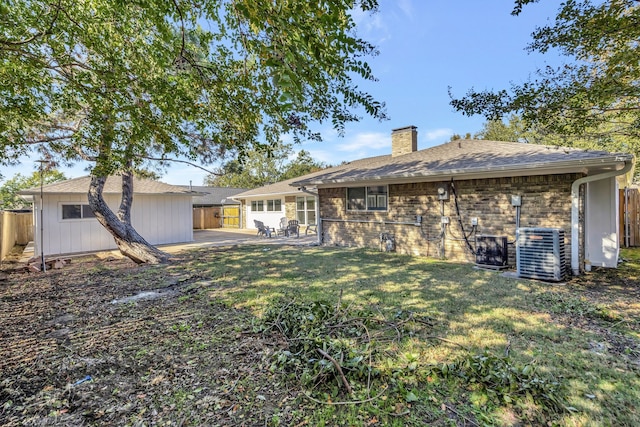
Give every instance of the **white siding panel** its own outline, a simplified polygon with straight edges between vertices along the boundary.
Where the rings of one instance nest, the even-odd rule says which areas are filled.
[[[271,212],[266,211],[267,207],[267,198],[259,197],[260,198],[247,199],[246,204],[246,216],[247,220],[246,223],[247,229],[255,229],[254,220],[263,222],[266,226],[277,229],[281,218],[285,216],[284,208],[285,206],[285,200],[281,198],[282,210],[283,211]],[[251,202],[255,200],[264,200],[264,211],[252,212],[251,209]],[[271,199],[275,199],[279,197],[268,198]]]
[[[43,212],[44,238],[43,246],[45,255],[50,256],[65,254],[116,249],[112,235],[103,228],[95,218],[78,220],[62,220],[61,211],[61,203],[88,203],[86,195],[45,195]],[[132,210],[132,224],[143,237],[152,244],[163,244],[193,241],[191,196],[135,195]],[[35,239],[36,253],[40,254],[40,212],[36,211]],[[104,200],[115,213],[119,208],[120,196],[107,195]],[[36,209],[40,209],[39,196],[35,196]]]
[[[133,209],[132,222],[137,231],[151,244],[163,244],[193,241],[191,196],[154,196],[140,195],[135,198]]]
[[[617,267],[619,251],[618,226],[618,190],[615,178],[611,178],[587,183],[587,191],[585,219],[585,250],[586,262],[593,266],[608,267],[613,268]]]

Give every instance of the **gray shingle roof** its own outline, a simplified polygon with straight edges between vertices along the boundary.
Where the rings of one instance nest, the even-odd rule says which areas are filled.
[[[363,166],[376,163],[384,159],[391,159],[390,155],[379,156],[357,160],[336,166],[328,168],[299,177],[279,182],[265,186],[249,190],[234,196],[234,198],[239,199],[255,196],[272,195],[300,194],[295,183],[303,179],[311,179],[317,176],[321,176],[332,173],[337,173],[346,169]]]
[[[193,194],[187,189],[158,181],[139,179],[134,177],[134,194],[161,194],[169,195],[171,194],[182,195]],[[51,194],[84,194],[88,193],[91,177],[89,176],[70,179],[50,184],[44,185],[42,189],[44,193]],[[121,194],[121,180],[119,176],[109,176],[104,187],[103,194]],[[40,187],[35,187],[18,192],[22,195],[35,195],[40,194]]]
[[[385,180],[390,181],[415,181],[448,177],[469,176],[492,173],[507,176],[519,174],[535,174],[536,169],[545,173],[555,170],[559,173],[568,171],[581,172],[587,171],[596,172],[615,169],[620,162],[632,160],[634,156],[627,154],[520,143],[480,140],[459,140],[395,157],[383,156],[350,163],[345,167],[332,170],[326,170],[314,175],[306,175],[293,180],[291,185],[314,185]]]
[[[203,205],[212,206],[226,204],[238,204],[240,203],[232,199],[232,197],[247,190],[243,188],[215,187],[207,186],[180,186],[187,190],[191,189],[191,190],[202,194],[199,196],[193,196],[193,205]]]

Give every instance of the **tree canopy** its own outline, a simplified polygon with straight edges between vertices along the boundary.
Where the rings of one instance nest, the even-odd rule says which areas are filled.
[[[256,150],[247,152],[244,156],[238,159],[231,159],[218,168],[210,175],[205,178],[205,185],[226,187],[245,188],[251,189],[311,173],[326,167],[322,162],[315,161],[306,150],[299,151],[294,159],[290,160],[294,148],[289,144],[282,144],[276,149],[268,152]]]
[[[298,0],[277,2],[246,0],[97,0],[79,3],[73,0],[11,0],[0,5],[0,162],[11,162],[35,146],[54,158],[72,161],[81,159],[93,162],[89,202],[99,221],[112,232],[134,231],[128,221],[131,204],[132,170],[151,160],[164,161],[176,157],[207,164],[227,152],[247,151],[252,145],[275,146],[282,134],[292,134],[295,139],[319,138],[312,124],[328,122],[340,132],[362,112],[383,120],[385,106],[358,88],[357,80],[376,80],[365,58],[376,53],[375,47],[357,36],[351,8],[376,11],[377,0],[317,1]],[[116,215],[101,201],[104,179],[115,172],[123,175],[123,201]],[[121,243],[140,237],[127,234]],[[121,221],[126,227],[118,227],[112,221]]]
[[[0,210],[21,209],[27,207],[27,203],[17,193],[22,190],[36,187],[41,184],[49,184],[55,182],[66,180],[66,176],[61,172],[55,169],[44,169],[41,171],[35,171],[30,175],[26,176],[19,173],[4,182],[0,187]]]
[[[452,98],[451,104],[459,111],[467,115],[481,114],[491,121],[512,113],[518,114],[526,125],[544,137],[554,138],[559,143],[638,154],[640,150],[640,39],[640,3],[635,0],[578,1],[572,0],[562,3],[552,24],[537,28],[528,47],[530,51],[545,53],[553,49],[566,56],[567,63],[559,68],[547,67],[536,72],[536,78],[523,84],[512,84],[509,89],[477,91],[471,88],[463,98]],[[523,6],[536,0],[517,0],[512,14],[525,13]]]

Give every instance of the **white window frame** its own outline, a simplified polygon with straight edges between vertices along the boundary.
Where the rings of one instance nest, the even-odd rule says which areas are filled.
[[[250,202],[252,203],[251,204],[250,208],[251,212],[263,212],[265,211],[264,200],[254,200]]]
[[[317,201],[316,197],[312,196],[296,196],[295,206],[296,210],[296,218],[301,225],[306,225],[317,224]],[[304,200],[304,209],[298,209],[298,203],[300,202],[300,198]],[[308,201],[313,199],[314,206],[311,210],[308,206]],[[309,221],[309,215],[312,211],[315,221]]]
[[[388,198],[389,192],[388,185],[377,185],[373,186],[349,187],[345,189],[345,207],[348,212],[387,211],[388,209]],[[354,190],[357,189],[364,189],[364,209],[356,209],[352,208],[351,200],[349,196],[350,190]],[[384,192],[382,195],[371,190],[377,187],[384,187]],[[369,194],[370,190],[373,194]],[[375,206],[371,205],[375,204]],[[379,206],[383,205],[383,207]]]
[[[282,212],[282,200],[280,199],[268,199],[266,202],[266,211],[269,212]],[[277,204],[277,209],[276,207]]]
[[[87,221],[95,219],[95,215],[91,209],[88,203],[70,202],[59,202],[58,204],[59,220],[67,222],[68,221]],[[64,216],[64,206],[79,206],[80,217],[66,218]]]

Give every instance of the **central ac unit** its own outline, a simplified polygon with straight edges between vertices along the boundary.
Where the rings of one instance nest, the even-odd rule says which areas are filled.
[[[529,278],[551,281],[562,281],[566,274],[565,243],[565,235],[563,230],[552,228],[518,228],[516,234],[516,260],[518,277]]]
[[[498,268],[506,268],[508,265],[508,245],[506,236],[480,235],[476,237],[476,265],[483,267]]]

